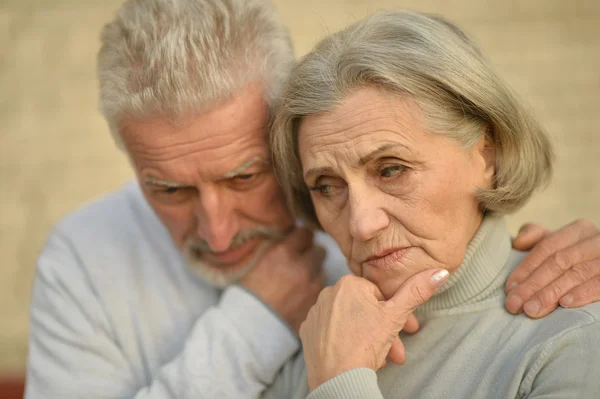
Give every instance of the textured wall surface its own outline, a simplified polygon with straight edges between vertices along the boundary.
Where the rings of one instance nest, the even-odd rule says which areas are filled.
[[[28,327],[28,304],[36,257],[51,226],[65,213],[93,197],[116,187],[132,176],[126,160],[114,147],[96,106],[95,55],[98,49],[98,34],[102,24],[110,18],[120,0],[2,0],[0,6],[0,370],[21,370],[25,364]],[[323,35],[381,8],[404,7],[443,14],[459,23],[477,38],[501,74],[535,111],[552,136],[558,156],[555,176],[550,188],[533,198],[529,205],[510,219],[514,231],[523,221],[534,220],[554,228],[583,216],[600,225],[600,24],[600,1],[594,0],[414,0],[410,1],[344,0],[278,0],[280,11],[291,29],[298,55],[302,55]]]

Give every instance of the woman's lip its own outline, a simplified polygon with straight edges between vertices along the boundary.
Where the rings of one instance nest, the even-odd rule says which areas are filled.
[[[393,267],[398,260],[401,259],[410,247],[401,247],[397,248],[392,248],[381,252],[366,259],[363,263],[379,268],[383,268],[385,269]]]
[[[396,247],[398,248],[393,248],[387,249],[375,255],[373,255],[369,257],[364,261],[367,262],[378,259],[383,258],[394,253],[400,251],[405,250],[409,247]]]

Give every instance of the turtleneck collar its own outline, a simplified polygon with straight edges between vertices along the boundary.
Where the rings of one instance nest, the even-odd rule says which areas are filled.
[[[473,305],[497,295],[498,289],[503,287],[506,277],[505,265],[511,252],[511,242],[505,219],[502,215],[486,214],[478,230],[469,244],[463,261],[457,270],[450,277],[445,285],[427,302],[418,308],[415,314],[420,318],[426,318],[440,311],[452,311],[459,312],[466,307],[471,311]]]

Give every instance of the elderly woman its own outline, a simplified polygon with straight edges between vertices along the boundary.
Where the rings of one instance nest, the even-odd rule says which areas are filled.
[[[311,398],[600,398],[600,307],[597,303],[577,310],[560,309],[541,321],[509,315],[503,307],[505,279],[525,255],[512,250],[504,216],[522,207],[537,188],[549,180],[553,156],[546,134],[494,72],[476,45],[455,25],[438,17],[404,11],[379,13],[325,39],[295,67],[274,125],[272,143],[276,168],[293,209],[313,225],[321,227],[337,241],[355,275],[324,291],[303,325],[301,333]],[[423,302],[415,311],[422,328],[419,334],[398,336],[411,310]],[[308,392],[300,388],[284,397],[301,397]],[[292,371],[283,371],[281,379],[291,378]],[[386,358],[402,365],[385,364]]]

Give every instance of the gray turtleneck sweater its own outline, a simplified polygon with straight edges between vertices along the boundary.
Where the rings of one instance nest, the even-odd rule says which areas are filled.
[[[416,312],[423,328],[415,335],[400,335],[407,351],[407,363],[401,366],[390,364],[376,373],[366,368],[350,370],[326,382],[309,394],[306,382],[305,367],[301,356],[286,365],[271,390],[265,393],[265,398],[298,398],[323,399],[494,398],[561,398],[600,399],[600,302],[575,310],[558,309],[544,319],[532,320],[523,315],[515,316],[505,311],[503,286],[512,269],[517,266],[525,254],[511,250],[510,239],[503,216],[487,215],[469,246],[462,264],[440,291]]]

